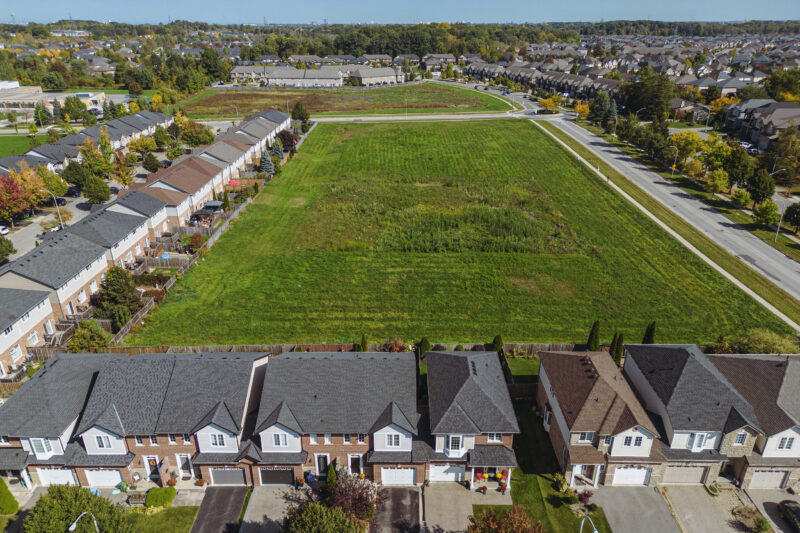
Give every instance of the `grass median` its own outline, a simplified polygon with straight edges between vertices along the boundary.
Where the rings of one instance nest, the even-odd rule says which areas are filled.
[[[546,121],[537,122],[565,143],[594,167],[599,168],[601,172],[648,210],[717,264],[751,289],[794,321],[800,323],[800,303],[774,284],[729,253],[715,242],[698,231],[669,209],[623,176],[591,151],[556,126]]]

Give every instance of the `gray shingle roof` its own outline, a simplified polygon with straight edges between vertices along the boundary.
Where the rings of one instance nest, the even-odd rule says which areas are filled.
[[[264,430],[276,421],[276,408],[285,403],[304,433],[368,433],[394,401],[397,407],[392,409],[396,419],[405,418],[405,426],[412,434],[416,432],[416,394],[416,366],[413,353],[283,353],[272,358],[267,365],[265,381],[263,386],[256,432]]]
[[[469,458],[468,463],[470,466],[491,467],[516,467],[517,463],[515,455],[513,451],[501,445],[478,445],[469,451]]]
[[[495,352],[428,352],[426,356],[427,366],[431,433],[436,434],[458,433],[477,434],[489,432],[518,433],[519,429],[498,356]]]
[[[59,437],[74,419],[79,418],[95,375],[108,363],[119,360],[120,356],[94,354],[90,355],[61,354],[54,357],[43,366],[25,385],[0,407],[0,434],[15,437]]]
[[[751,406],[696,345],[625,345],[627,351],[666,408],[672,430],[708,430],[726,432],[747,425],[760,431],[756,415]]]
[[[9,270],[18,274],[56,289],[60,287],[98,259],[104,257],[105,251],[103,247],[80,236],[66,231],[61,231],[46,240],[40,245],[11,263]]]
[[[166,203],[139,190],[131,190],[108,205],[118,204],[135,211],[147,217],[153,216],[165,207]]]
[[[0,336],[4,330],[15,322],[23,315],[31,310],[48,297],[49,292],[41,291],[27,290],[8,288],[0,288]]]
[[[143,435],[173,433],[192,433],[210,423],[237,434],[243,425],[246,396],[254,361],[268,355],[263,353],[203,353],[199,354],[145,354],[128,358],[105,367],[98,377],[77,432],[82,433],[95,425],[119,435]]]
[[[68,227],[66,231],[84,238],[106,248],[110,248],[127,237],[139,227],[147,222],[145,217],[105,210],[90,214],[73,225]]]

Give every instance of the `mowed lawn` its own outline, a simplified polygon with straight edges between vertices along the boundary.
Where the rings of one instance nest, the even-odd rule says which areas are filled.
[[[602,320],[602,341],[610,341],[615,329],[624,333],[627,342],[639,342],[648,321],[657,320],[657,342],[706,342],[756,326],[788,331],[782,323],[711,269],[608,188],[607,184],[570,158],[554,141],[528,121],[510,120],[445,123],[359,124],[319,124],[279,177],[267,185],[243,215],[198,266],[190,270],[128,342],[137,345],[311,342],[353,342],[364,333],[371,342],[397,337],[409,341],[425,336],[433,342],[487,342],[499,332],[505,341],[585,341],[591,322]]]
[[[0,136],[0,158],[12,155],[22,154],[26,152],[30,149],[30,140],[27,134],[4,134]],[[46,143],[46,136],[42,135],[38,135],[40,143]],[[27,127],[21,127],[19,131],[24,131]]]
[[[205,91],[202,97],[186,103],[181,108],[188,116],[198,118],[229,117],[242,116],[263,111],[267,109],[291,110],[298,101],[302,102],[308,111],[317,115],[366,114],[438,113],[449,113],[506,111],[512,108],[503,100],[488,94],[465,88],[434,83],[419,84],[369,88],[295,89],[271,89],[240,91],[226,90]]]

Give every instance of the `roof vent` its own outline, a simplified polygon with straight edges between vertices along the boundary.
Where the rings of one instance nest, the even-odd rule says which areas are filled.
[[[471,367],[471,371],[473,375],[477,375],[477,371],[476,366],[474,361],[471,361],[470,365]]]

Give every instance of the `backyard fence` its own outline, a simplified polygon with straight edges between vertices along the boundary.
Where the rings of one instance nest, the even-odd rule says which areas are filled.
[[[155,304],[155,300],[152,298],[145,298],[143,307],[117,332],[117,334],[111,339],[110,344],[115,345],[121,343],[134,325],[139,323]]]

